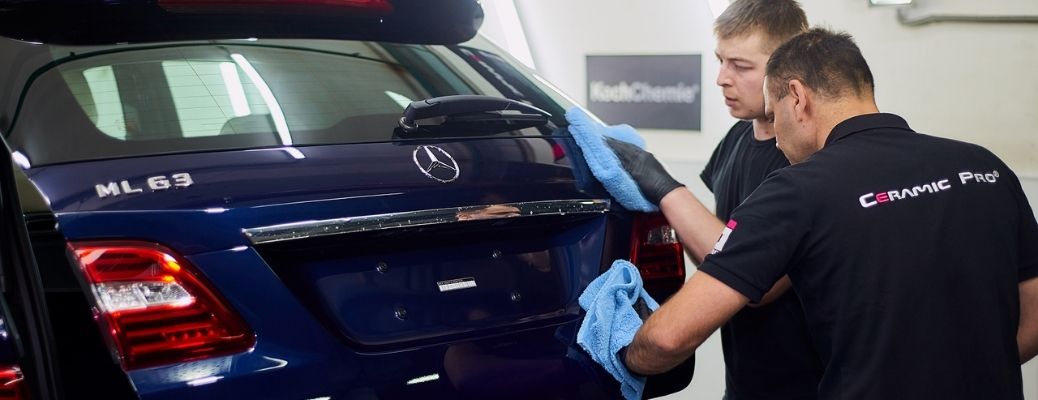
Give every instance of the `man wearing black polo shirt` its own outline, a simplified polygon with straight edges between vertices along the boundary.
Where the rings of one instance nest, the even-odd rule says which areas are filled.
[[[685,359],[715,330],[748,303],[759,301],[774,283],[787,273],[801,300],[814,342],[826,368],[818,391],[820,398],[881,399],[893,398],[974,399],[1023,399],[1019,365],[1038,354],[1038,224],[1014,173],[994,155],[979,146],[915,133],[900,116],[879,113],[874,101],[872,75],[860,51],[848,35],[814,29],[778,47],[767,63],[765,89],[768,115],[773,115],[778,145],[793,165],[775,172],[734,212],[712,253],[684,287],[646,321],[625,353],[624,362],[633,373],[650,374],[666,370]],[[661,178],[655,191],[674,185]]]

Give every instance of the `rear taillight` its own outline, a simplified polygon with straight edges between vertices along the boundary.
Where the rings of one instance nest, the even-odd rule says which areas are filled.
[[[554,161],[558,161],[566,157],[566,153],[564,148],[558,143],[553,143],[552,146]]]
[[[631,262],[637,266],[641,274],[645,288],[649,291],[675,291],[683,285],[685,278],[685,272],[683,248],[674,230],[670,226],[664,216],[659,213],[641,214],[636,216],[633,226],[631,250]]]
[[[108,334],[122,361],[124,368],[131,369],[246,351],[254,345],[256,338],[245,323],[187,262],[166,248],[155,244],[136,242],[82,242],[69,244],[77,258],[94,299],[98,316],[97,320]]]
[[[25,400],[29,398],[22,372],[18,366],[4,365],[0,365],[0,400]]]

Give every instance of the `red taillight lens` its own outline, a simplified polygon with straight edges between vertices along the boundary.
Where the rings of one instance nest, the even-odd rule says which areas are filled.
[[[554,161],[558,161],[566,157],[566,153],[564,148],[558,143],[552,143],[552,149],[553,153]]]
[[[683,285],[685,277],[685,272],[683,248],[677,237],[675,231],[671,228],[663,215],[659,213],[639,214],[635,219],[633,226],[631,252],[632,263],[637,266],[640,271],[645,288],[650,291],[661,290],[671,290],[675,291]]]
[[[79,262],[95,301],[100,322],[116,348],[126,369],[131,369],[239,352],[250,349],[255,344],[255,337],[243,320],[210,287],[186,261],[174,255],[172,251],[156,244],[132,242],[95,242],[91,243],[70,243],[71,248]]]
[[[4,365],[0,367],[0,400],[25,400],[29,398],[22,372],[18,366]]]

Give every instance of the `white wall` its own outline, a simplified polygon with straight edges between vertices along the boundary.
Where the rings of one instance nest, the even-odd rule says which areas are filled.
[[[1038,24],[1021,25],[941,23],[915,27],[900,26],[893,8],[868,8],[866,0],[800,0],[812,24],[822,24],[854,34],[872,68],[877,84],[876,96],[881,110],[903,115],[917,131],[982,144],[1004,159],[1021,177],[1033,207],[1038,210],[1038,72]],[[703,132],[643,130],[651,150],[667,163],[672,172],[705,200],[711,199],[696,177],[723,133],[734,121],[723,106],[719,90],[714,83],[718,66],[713,56],[712,17],[706,0],[660,0],[638,2],[630,0],[514,0],[539,73],[580,102],[586,104],[585,55],[618,54],[703,54]],[[719,341],[716,334],[698,351],[697,373],[689,389],[670,397],[677,399],[718,399],[723,391],[724,374]],[[958,13],[981,4],[986,14],[1031,12],[1035,0],[992,0],[981,2],[962,0],[917,0],[925,11]],[[1038,361],[1024,367],[1026,398],[1038,400]]]
[[[865,1],[807,0],[804,5],[813,24],[825,24],[848,32],[855,36],[873,71],[877,84],[876,97],[881,110],[902,114],[917,131],[969,141],[985,146],[1001,157],[1019,174],[1038,178],[1038,73],[1038,24],[1014,24],[942,23],[903,28],[896,22],[896,12],[894,8],[869,9]],[[946,5],[926,7],[937,13],[957,11],[962,0],[943,0]],[[1032,0],[995,1],[995,3],[1033,5],[1037,3]]]
[[[638,2],[629,0],[571,0],[561,1],[517,0],[517,5],[538,71],[581,104],[586,104],[585,56],[619,54],[627,55],[678,54],[703,54],[703,97],[702,124],[704,133],[685,131],[653,131],[646,137],[652,149],[660,158],[668,160],[706,160],[721,137],[735,120],[729,117],[722,101],[710,101],[722,98],[719,88],[714,84],[717,70],[713,55],[712,18],[706,0],[658,0]]]
[[[484,11],[484,23],[481,27],[480,34],[491,40],[497,46],[507,51],[514,57],[531,69],[535,67],[526,37],[513,0],[482,0],[480,3]]]
[[[882,110],[901,114],[919,131],[978,143],[994,151],[1021,175],[1038,178],[1038,73],[1038,25],[937,23],[920,27],[903,27],[896,21],[895,8],[869,8],[864,0],[804,0],[803,4],[813,24],[822,24],[853,33],[871,65],[877,82],[877,99]],[[707,158],[714,144],[732,121],[721,103],[718,87],[712,85],[718,67],[712,56],[714,44],[710,27],[712,20],[706,1],[666,0],[638,3],[627,0],[571,0],[563,2],[517,0],[516,4],[539,72],[579,101],[586,101],[585,56],[591,54],[704,54],[703,79],[704,87],[703,132],[647,131],[651,143],[661,143],[653,149],[664,159],[701,161]],[[1002,0],[1003,4],[1034,4],[1033,0]],[[948,3],[964,0],[942,0]],[[941,7],[928,7],[939,12]]]

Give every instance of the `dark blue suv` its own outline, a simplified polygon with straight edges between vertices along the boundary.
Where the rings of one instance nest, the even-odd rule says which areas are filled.
[[[576,298],[614,259],[631,259],[641,268],[648,290],[661,302],[685,281],[682,249],[661,215],[630,213],[616,204],[590,174],[562,116],[573,103],[476,34],[483,13],[472,0],[88,1],[0,1],[0,127],[15,167],[4,195],[19,194],[29,243],[11,248],[26,254],[16,277],[33,296],[13,299],[9,319],[25,327],[0,360],[24,370],[26,389],[42,397],[365,399],[428,398],[615,398],[619,386],[574,343],[582,315]],[[648,397],[671,393],[688,385],[690,368],[650,380]]]

